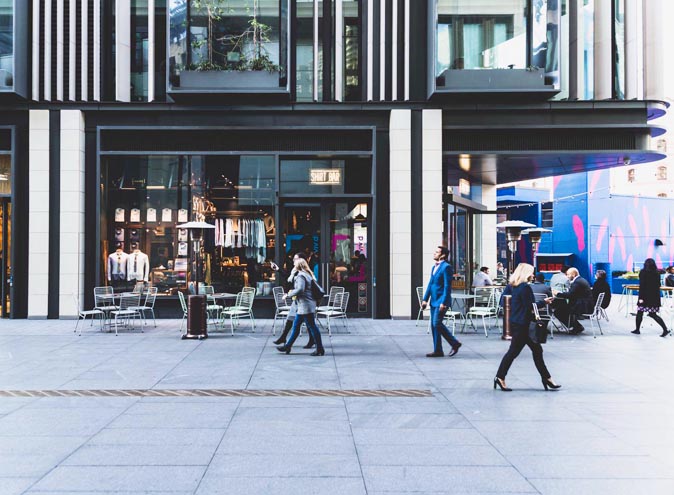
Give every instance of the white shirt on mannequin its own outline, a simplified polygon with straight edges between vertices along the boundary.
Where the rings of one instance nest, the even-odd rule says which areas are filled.
[[[122,280],[126,279],[127,267],[127,262],[129,255],[120,249],[112,253],[108,257],[108,263],[107,278],[110,282],[113,278],[116,280]]]
[[[128,255],[127,264],[127,280],[149,281],[149,259],[147,255],[139,250],[136,250]]]

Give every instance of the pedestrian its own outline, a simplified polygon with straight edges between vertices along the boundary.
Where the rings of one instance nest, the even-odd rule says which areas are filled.
[[[273,343],[276,345],[281,345],[286,343],[286,339],[293,325],[297,312],[297,303],[295,298],[290,305],[284,328],[280,336]],[[290,273],[280,268],[276,263],[272,262],[271,265],[272,269],[277,272],[282,279],[287,281],[290,291],[294,286],[294,279],[298,274],[297,270],[293,267]],[[313,337],[309,331],[309,342],[303,347],[306,349],[310,349],[315,345]],[[293,264],[298,260],[303,258],[304,254],[303,252],[297,252],[292,259]]]
[[[648,313],[648,316],[655,320],[662,329],[661,337],[665,337],[671,333],[666,327],[665,323],[658,314],[661,306],[660,289],[660,275],[654,260],[651,257],[645,260],[643,268],[639,273],[639,288],[636,319],[636,329],[630,333],[639,334],[644,312]]]
[[[594,303],[595,306],[600,294],[604,293],[604,298],[602,304],[602,308],[605,309],[609,306],[611,299],[611,289],[607,281],[607,275],[606,271],[599,269],[595,275],[596,279],[592,289]]]
[[[543,350],[541,344],[532,340],[529,334],[529,327],[533,319],[533,305],[535,300],[533,291],[528,283],[533,279],[534,267],[526,263],[520,263],[514,271],[509,280],[512,296],[510,308],[510,329],[512,337],[509,349],[503,357],[494,380],[494,390],[497,386],[503,391],[513,391],[507,387],[505,380],[507,374],[514,360],[527,345],[532,351],[534,363],[540,375],[545,390],[551,389],[555,390],[562,387],[553,381],[543,359]]]
[[[451,350],[448,354],[450,357],[456,354],[462,345],[449,331],[443,322],[446,311],[451,307],[451,284],[453,272],[451,265],[446,261],[449,253],[448,249],[443,246],[438,246],[433,255],[433,259],[435,263],[431,271],[431,277],[423,298],[422,305],[423,310],[430,302],[431,316],[431,325],[433,337],[433,343],[434,347],[433,352],[426,355],[428,357],[440,357],[444,356],[441,337],[444,337],[451,346]]]
[[[674,266],[669,266],[666,270],[664,281],[666,287],[674,287]]]
[[[289,340],[283,345],[276,348],[280,351],[289,354],[294,343],[297,337],[302,323],[306,323],[308,331],[313,337],[316,344],[316,350],[310,355],[315,356],[323,356],[325,353],[322,343],[321,334],[315,323],[316,303],[313,297],[311,287],[315,278],[306,260],[299,258],[294,265],[297,272],[293,282],[295,287],[284,296],[286,299],[290,297],[295,299],[297,306],[297,314],[293,323],[292,330]]]

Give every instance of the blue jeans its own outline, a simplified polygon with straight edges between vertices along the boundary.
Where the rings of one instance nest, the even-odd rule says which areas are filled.
[[[291,348],[299,334],[299,330],[303,322],[306,323],[307,328],[316,343],[316,349],[319,350],[323,349],[321,334],[315,322],[314,314],[297,314],[295,318],[289,340],[287,342],[286,346]]]
[[[455,338],[444,324],[443,321],[446,311],[440,311],[440,307],[431,307],[431,325],[433,338],[434,352],[443,352],[441,336],[453,347],[460,342]]]

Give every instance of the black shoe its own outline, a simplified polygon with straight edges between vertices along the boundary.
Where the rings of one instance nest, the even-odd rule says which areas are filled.
[[[444,357],[444,353],[442,352],[434,352],[426,354],[426,357],[433,358],[440,357]]]
[[[638,329],[636,329],[630,332],[633,334],[639,335],[640,334],[640,330]]]
[[[660,337],[666,337],[672,332],[669,330],[664,330],[662,334],[661,333]]]
[[[549,379],[542,379],[542,383],[546,392],[549,388],[555,390],[561,388],[561,385],[556,384]]]
[[[317,349],[309,355],[314,356],[323,356],[325,355],[325,351],[322,347],[321,349]]]
[[[282,346],[277,347],[277,348],[278,351],[283,353],[290,354],[291,350],[291,347],[284,345]]]
[[[313,343],[315,342],[309,342],[304,346],[302,347],[305,349],[309,349],[313,348],[315,344]]]
[[[495,377],[494,380],[494,389],[496,389],[498,385],[501,391],[508,392],[512,391],[512,389],[507,387],[505,384],[505,382],[501,380],[497,377]]]
[[[286,343],[286,339],[283,337],[279,337],[277,340],[273,341],[273,344],[277,345],[281,345]]]
[[[462,345],[460,342],[452,346],[450,351],[448,354],[449,357],[451,357],[457,354],[459,350]]]

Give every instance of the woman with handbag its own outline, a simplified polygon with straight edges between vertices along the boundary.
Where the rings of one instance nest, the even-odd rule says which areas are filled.
[[[545,390],[551,389],[555,390],[561,387],[553,381],[543,359],[543,350],[541,344],[531,338],[529,331],[530,325],[533,321],[532,311],[535,300],[531,286],[527,283],[534,277],[534,266],[522,262],[517,266],[509,280],[512,294],[510,316],[509,320],[512,339],[508,350],[502,359],[494,381],[494,390],[497,386],[503,391],[513,391],[506,386],[505,377],[514,360],[520,353],[525,346],[529,346],[532,352],[535,365],[541,377]]]
[[[312,294],[312,284],[315,280],[314,275],[305,259],[299,258],[294,264],[297,274],[294,278],[294,288],[287,293],[284,297],[291,297],[295,298],[297,305],[297,314],[294,321],[290,337],[285,345],[277,347],[277,350],[289,354],[294,343],[298,335],[302,322],[306,323],[307,328],[316,344],[316,350],[310,355],[315,356],[323,356],[325,353],[322,343],[321,334],[315,323],[316,303]]]
[[[644,312],[646,312],[662,329],[662,333],[659,337],[665,337],[670,334],[670,330],[668,330],[665,323],[658,314],[661,306],[660,285],[660,275],[654,259],[650,258],[645,260],[643,268],[639,273],[639,289],[636,320],[636,328],[631,333],[639,335]]]

